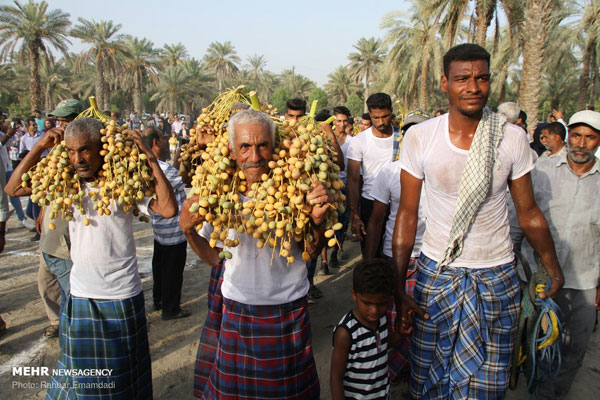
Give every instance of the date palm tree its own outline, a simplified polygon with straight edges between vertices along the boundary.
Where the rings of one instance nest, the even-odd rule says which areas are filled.
[[[29,82],[29,95],[32,110],[41,108],[42,95],[41,90],[40,73],[41,57],[49,59],[52,57],[50,47],[54,47],[64,54],[67,54],[67,45],[71,43],[67,38],[67,31],[70,25],[69,14],[58,9],[54,10],[48,10],[48,4],[44,1],[37,3],[30,1],[24,4],[14,0],[14,6],[6,5],[0,7],[0,44],[3,48],[0,52],[0,59],[3,63],[10,59],[14,59],[23,64],[29,64],[30,73]]]
[[[41,68],[41,82],[44,105],[45,110],[49,111],[53,110],[58,103],[63,99],[71,97],[69,81],[69,71],[65,68],[63,60],[59,60],[58,62],[53,62],[50,60],[43,60]]]
[[[348,57],[350,61],[349,68],[350,77],[359,82],[364,80],[364,88],[365,110],[366,108],[366,101],[369,95],[369,87],[375,76],[378,66],[383,62],[385,55],[385,49],[383,48],[381,40],[372,37],[368,39],[362,38],[353,46],[358,52],[352,52]]]
[[[348,98],[351,94],[357,94],[361,92],[361,85],[356,83],[350,76],[347,66],[339,66],[336,70],[328,75],[329,81],[324,86],[324,88],[327,93],[329,102],[333,105],[343,105],[347,102]]]
[[[179,43],[170,45],[166,43],[161,51],[161,54],[163,63],[167,66],[176,66],[183,60],[188,57],[188,52],[184,45],[180,41]]]
[[[589,96],[593,90],[592,77],[594,73],[592,66],[596,64],[596,69],[600,62],[600,0],[588,0],[583,10],[582,17],[580,21],[579,28],[583,35],[584,51],[582,58],[582,68],[579,80],[579,86],[577,104],[577,110],[583,110],[588,106]],[[595,70],[595,75],[599,72]]]
[[[223,42],[225,43],[212,42],[209,46],[204,59],[204,64],[207,69],[208,70],[216,75],[217,85],[217,90],[222,93],[223,87],[223,83],[226,78],[230,77],[239,70],[239,65],[241,60],[230,41]]]
[[[122,27],[120,24],[115,24],[111,21],[90,21],[82,18],[78,18],[79,24],[72,29],[70,35],[79,39],[84,43],[92,46],[89,49],[81,54],[78,65],[81,69],[83,64],[90,63],[94,64],[96,69],[95,90],[97,102],[104,110],[109,109],[110,105],[110,94],[108,90],[108,86],[107,77],[112,73],[113,77],[117,75],[116,70],[120,64],[120,62],[127,54],[126,47],[123,41],[124,36],[117,33]]]
[[[417,97],[419,107],[425,110],[429,109],[429,93],[433,92],[435,83],[439,81],[439,77],[441,70],[441,58],[444,51],[439,33],[441,17],[441,12],[432,15],[426,10],[427,2],[422,0],[413,1],[412,13],[408,20],[401,14],[397,12],[388,13],[384,18],[381,27],[388,31],[384,40],[390,50],[384,68],[388,77],[385,89],[404,97],[403,103],[411,108],[415,106],[411,98]]]
[[[143,85],[144,77],[148,78],[152,82],[156,82],[157,78],[157,70],[160,52],[153,47],[153,43],[145,38],[139,39],[136,37],[128,37],[125,42],[127,56],[121,61],[123,73],[120,75],[126,89],[132,89],[133,99],[133,108],[135,112],[140,113],[143,111],[142,99]]]
[[[519,106],[528,114],[528,128],[532,137],[538,122],[538,116],[542,74],[546,44],[546,40],[550,31],[555,28],[567,16],[568,10],[562,6],[559,0],[525,0],[523,23],[521,29],[523,41],[521,84],[519,92]]]
[[[166,68],[164,72],[160,74],[156,87],[156,91],[150,99],[152,101],[157,101],[157,108],[160,110],[166,110],[172,115],[177,111],[183,110],[185,106],[185,102],[188,97],[193,96],[192,88],[189,84],[190,80],[189,74],[185,70],[182,65],[176,67],[170,66]]]
[[[300,98],[307,99],[311,92],[316,86],[314,82],[308,78],[302,75],[295,72],[295,66],[290,69],[286,69],[282,71],[279,77],[283,86],[289,90],[291,97],[296,97]]]

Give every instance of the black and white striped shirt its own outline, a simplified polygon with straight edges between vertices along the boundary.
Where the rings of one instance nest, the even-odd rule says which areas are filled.
[[[389,399],[390,391],[388,377],[388,360],[387,351],[388,337],[387,318],[384,314],[380,319],[376,331],[368,328],[359,322],[351,310],[341,320],[334,330],[334,335],[338,328],[346,329],[351,337],[351,345],[348,356],[344,378],[344,395],[346,399]]]

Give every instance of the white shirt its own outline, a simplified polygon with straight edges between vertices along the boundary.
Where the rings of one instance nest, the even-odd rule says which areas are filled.
[[[340,171],[338,175],[341,180],[345,183],[346,183],[347,172],[348,158],[348,152],[350,144],[353,138],[352,136],[348,135],[346,135],[345,142],[342,144],[340,146],[344,163],[344,167],[345,165],[344,171]]]
[[[392,240],[401,193],[401,184],[400,180],[401,166],[399,160],[385,165],[379,173],[374,183],[371,193],[373,199],[385,204],[389,204],[389,217],[386,223],[383,249],[383,253],[387,256],[392,257]],[[422,189],[418,215],[418,223],[411,258],[418,257],[421,251],[423,236],[425,229],[425,218],[424,211],[425,195]]]
[[[347,159],[361,162],[363,180],[362,197],[372,201],[371,193],[371,189],[377,175],[384,166],[392,162],[393,152],[393,146],[394,134],[387,138],[377,138],[372,132],[372,128],[369,128],[353,138],[350,144]]]
[[[232,253],[232,259],[226,260],[225,269],[221,290],[224,297],[240,303],[252,305],[274,305],[288,303],[303,297],[308,293],[309,286],[307,275],[306,263],[302,260],[300,247],[293,241],[290,253],[296,260],[292,263],[287,265],[287,259],[278,255],[279,248],[277,245],[274,256],[272,249],[266,245],[262,250],[256,247],[257,240],[247,234],[240,234],[231,229],[228,234],[229,239],[239,239],[240,243],[237,247],[226,247],[221,242],[217,244]],[[213,229],[208,223],[204,223],[199,234],[208,240]],[[244,202],[250,199],[241,196]]]
[[[461,178],[469,151],[458,148],[451,143],[448,128],[448,113],[409,128],[403,140],[400,162],[403,169],[418,179],[422,179],[426,197],[425,212],[427,221],[422,250],[427,256],[439,262],[442,258],[448,242],[454,216]],[[498,147],[496,160],[493,170],[491,190],[477,212],[474,219],[465,236],[462,254],[449,265],[455,267],[483,268],[496,266],[510,262],[513,258],[506,196],[508,179],[516,180],[534,169],[529,144],[521,129],[511,124],[506,124],[503,137]]]
[[[142,291],[142,284],[138,273],[135,243],[132,224],[133,216],[131,210],[126,212],[112,201],[109,208],[111,212],[110,216],[105,215],[99,216],[90,198],[87,194],[90,189],[85,185],[84,207],[90,222],[89,226],[84,226],[83,221],[85,216],[80,214],[75,207],[73,211],[73,220],[69,224],[69,228],[71,243],[71,258],[73,262],[70,278],[71,294],[78,297],[102,299],[124,299],[134,297]],[[143,212],[147,212],[147,207],[151,198],[144,198],[138,208]]]

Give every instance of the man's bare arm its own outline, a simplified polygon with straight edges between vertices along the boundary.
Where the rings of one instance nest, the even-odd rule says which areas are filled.
[[[348,160],[347,183],[347,192],[348,204],[350,211],[352,233],[361,240],[363,240],[363,235],[366,235],[366,228],[360,218],[359,210],[360,192],[359,186],[361,162],[353,160]]]
[[[419,308],[411,297],[407,295],[405,289],[406,275],[414,243],[418,222],[418,213],[422,184],[422,180],[415,177],[403,170],[401,172],[401,197],[396,219],[394,232],[392,240],[393,259],[396,275],[395,299],[397,309],[401,311],[401,333],[410,333],[412,330],[412,318],[415,313],[425,318],[428,318],[424,311]]]
[[[375,258],[378,249],[380,245],[380,240],[382,231],[386,223],[385,218],[388,209],[388,205],[374,199],[372,213],[368,223],[367,229],[365,249],[366,258]]]

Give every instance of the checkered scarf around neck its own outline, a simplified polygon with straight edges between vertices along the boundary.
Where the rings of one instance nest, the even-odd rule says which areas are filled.
[[[474,219],[476,213],[485,199],[490,189],[492,178],[493,167],[496,159],[497,149],[502,138],[506,119],[503,115],[492,112],[486,105],[478,125],[472,142],[460,182],[458,197],[448,244],[442,260],[439,265],[443,267],[448,265],[462,254],[464,236]]]

